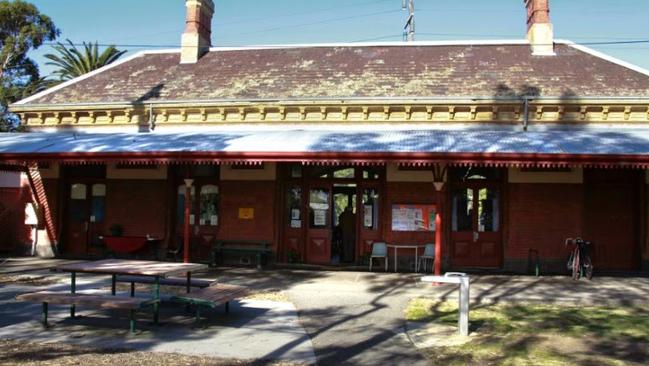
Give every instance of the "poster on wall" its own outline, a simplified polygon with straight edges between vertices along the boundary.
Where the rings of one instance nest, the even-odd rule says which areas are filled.
[[[396,204],[392,206],[392,231],[435,231],[435,221],[436,211],[434,205],[418,204]]]

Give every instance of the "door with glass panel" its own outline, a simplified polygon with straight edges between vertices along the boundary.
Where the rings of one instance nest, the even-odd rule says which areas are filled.
[[[106,185],[102,183],[82,182],[71,183],[68,191],[67,220],[65,240],[65,250],[67,255],[77,256],[82,255],[92,254],[99,249],[98,243],[100,234],[103,236],[105,209]]]
[[[360,258],[365,253],[371,252],[373,242],[382,241],[382,233],[380,225],[381,220],[380,215],[380,189],[378,184],[371,185],[367,184],[363,184],[358,188],[361,195],[361,199],[358,203],[360,207],[358,211],[361,215],[357,215],[361,221],[359,225],[360,228],[359,243],[357,250],[357,258]]]
[[[497,268],[502,266],[501,202],[500,189],[496,186],[488,186],[477,184],[469,184],[452,189],[451,210],[451,246],[452,266],[456,268],[469,267]]]
[[[211,182],[196,180],[190,190],[191,194],[189,222],[190,228],[190,258],[193,260],[201,260],[209,257],[211,247],[218,234],[219,212],[218,208],[219,204],[219,188],[217,184]],[[183,184],[177,186],[176,221],[177,245],[182,245],[184,235],[185,203],[186,186]]]
[[[306,259],[308,263],[330,264],[331,260],[332,214],[332,205],[331,184],[324,184],[324,183],[310,188],[307,196],[308,200],[307,208],[308,212],[306,255]]]

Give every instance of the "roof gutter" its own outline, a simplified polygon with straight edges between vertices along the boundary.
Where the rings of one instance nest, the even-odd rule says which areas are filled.
[[[507,103],[520,102],[521,96],[459,96],[457,97],[354,97],[342,98],[338,97],[298,98],[261,98],[239,99],[196,99],[130,102],[126,101],[114,102],[70,103],[42,104],[13,104],[9,106],[10,111],[15,113],[42,109],[55,110],[63,110],[75,108],[87,109],[106,108],[130,108],[148,106],[174,106],[178,107],[187,106],[215,106],[230,105],[237,106],[253,104],[282,104],[286,105],[325,104],[385,104],[386,102],[398,104],[447,104],[451,103],[464,104],[480,103],[484,104],[495,103]],[[582,97],[540,96],[534,96],[525,98],[530,102],[550,103],[559,104],[584,104],[604,102],[617,103],[630,102],[640,104],[649,103],[649,96],[608,97],[604,96]]]
[[[38,161],[54,161],[71,164],[99,164],[121,162],[161,164],[184,163],[195,163],[227,164],[243,162],[290,162],[311,165],[350,164],[367,165],[382,165],[390,162],[411,165],[429,165],[444,164],[456,166],[530,167],[587,167],[610,168],[649,168],[649,155],[635,154],[631,155],[615,154],[608,155],[600,154],[546,154],[524,153],[442,153],[354,152],[114,152],[110,153],[84,152],[74,153],[0,153],[0,159],[7,165]]]

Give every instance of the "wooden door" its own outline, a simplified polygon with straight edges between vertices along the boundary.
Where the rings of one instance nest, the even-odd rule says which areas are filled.
[[[310,188],[308,195],[308,204],[309,218],[307,228],[306,259],[308,263],[330,264],[331,259],[331,245],[332,225],[331,221],[332,213],[332,203],[331,184],[322,183]]]
[[[105,223],[104,221],[105,209],[106,185],[102,183],[82,182],[71,183],[69,187],[66,232],[65,241],[66,254],[74,256],[84,255],[94,253],[98,250],[98,245],[99,236],[105,234]]]
[[[357,258],[361,258],[364,253],[371,252],[372,243],[382,240],[380,208],[380,190],[379,185],[369,185],[365,184],[358,188],[361,199],[357,201],[359,214],[357,215],[359,232],[357,243]]]
[[[584,221],[584,239],[591,241],[593,245],[592,255],[595,269],[624,270],[636,270],[639,266],[640,248],[637,231],[638,223],[639,182],[640,178],[637,172],[632,170],[592,170],[586,172],[586,191]]]
[[[208,180],[196,180],[191,188],[191,196],[189,226],[190,224],[190,260],[203,260],[208,258],[210,254],[210,249],[218,234],[219,222],[219,187],[214,181]],[[184,237],[184,214],[186,186],[179,183],[177,193],[176,245],[181,245]]]
[[[287,262],[294,263],[304,261],[304,251],[303,247],[304,227],[308,224],[305,220],[303,193],[302,187],[297,184],[293,185],[291,184],[286,188],[285,195],[285,216],[283,232],[283,239],[285,251],[284,255]]]
[[[467,267],[496,268],[502,266],[501,202],[500,191],[496,186],[473,185],[455,188],[452,193],[451,214],[452,267]]]

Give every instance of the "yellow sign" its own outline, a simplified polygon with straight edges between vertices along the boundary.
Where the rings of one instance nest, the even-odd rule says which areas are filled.
[[[249,220],[254,219],[254,208],[239,208],[239,219]]]

